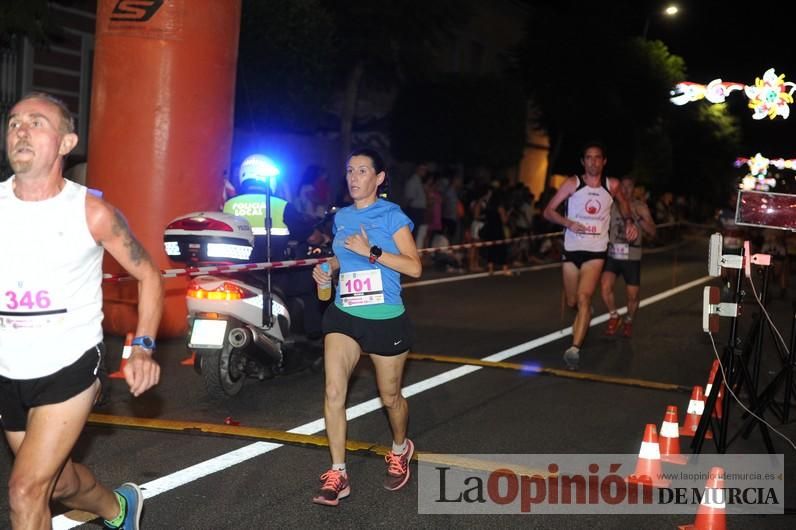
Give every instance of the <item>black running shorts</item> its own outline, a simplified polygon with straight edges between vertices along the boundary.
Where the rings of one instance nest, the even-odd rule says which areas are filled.
[[[50,375],[35,379],[17,380],[0,377],[0,421],[5,431],[26,431],[28,413],[31,408],[64,402],[86,390],[101,376],[102,360],[105,346],[101,343],[88,350],[74,363]]]
[[[390,356],[402,354],[411,348],[414,336],[412,324],[406,313],[393,318],[381,320],[358,318],[343,311],[332,302],[324,313],[323,322],[323,334],[340,333],[354,339],[359,345],[363,353]]]
[[[562,254],[562,262],[572,262],[579,270],[585,262],[599,259],[604,260],[607,255],[607,251],[596,252],[590,251],[570,251],[564,250]]]
[[[604,271],[613,273],[624,278],[625,284],[633,286],[640,286],[640,278],[641,260],[617,260],[608,256],[605,264]]]

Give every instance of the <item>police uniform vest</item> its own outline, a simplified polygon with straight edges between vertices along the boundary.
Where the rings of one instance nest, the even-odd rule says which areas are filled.
[[[266,206],[266,195],[250,193],[237,196],[230,199],[224,204],[224,213],[230,214],[246,218],[250,223],[254,236],[266,234],[265,222]],[[271,202],[272,236],[286,236],[290,234],[289,230],[284,219],[284,212],[287,202],[283,199],[277,197],[271,196]]]

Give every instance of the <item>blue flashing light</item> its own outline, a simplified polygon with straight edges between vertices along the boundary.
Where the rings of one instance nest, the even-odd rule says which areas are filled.
[[[520,372],[525,375],[534,375],[538,374],[542,372],[542,368],[540,364],[536,363],[523,363],[520,368]]]
[[[258,154],[248,156],[242,163],[240,170],[240,183],[250,179],[266,182],[270,182],[273,187],[275,178],[280,174],[280,170],[277,166],[271,159],[264,155]]]

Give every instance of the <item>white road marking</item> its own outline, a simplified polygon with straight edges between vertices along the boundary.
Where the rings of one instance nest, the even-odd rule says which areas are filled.
[[[196,464],[141,485],[145,498],[150,498],[211,474],[215,473],[279,448],[282,444],[266,442],[256,442],[236,450]],[[484,368],[476,366],[461,366],[402,388],[403,395],[407,398],[465,376]],[[482,358],[487,361],[501,361],[529,351],[541,346],[570,335],[572,331],[571,326]],[[52,519],[53,530],[67,530],[97,518],[84,512],[73,510]],[[711,280],[710,275],[698,279],[657,294],[641,301],[639,307],[645,307]],[[381,398],[375,398],[346,409],[346,417],[351,420],[382,408]],[[290,430],[287,432],[308,435],[316,434],[326,429],[323,417]],[[594,326],[608,320],[608,313],[593,318],[590,325]],[[624,315],[627,308],[623,308],[618,311]]]

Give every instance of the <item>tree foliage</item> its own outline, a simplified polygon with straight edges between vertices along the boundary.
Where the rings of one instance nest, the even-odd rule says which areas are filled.
[[[432,53],[435,47],[456,25],[468,16],[468,1],[436,0],[432,2],[421,0],[323,0],[334,19],[338,34],[337,46],[339,50],[338,63],[340,67],[343,95],[339,111],[340,121],[341,157],[346,156],[350,149],[357,103],[360,98],[360,87],[381,88],[403,83],[414,77],[420,77],[430,69]]]
[[[668,184],[672,191],[691,194],[710,202],[723,204],[733,184],[733,163],[737,155],[741,138],[737,119],[727,112],[727,106],[723,104],[711,105],[704,102],[672,110],[669,122],[669,132],[672,144],[674,167],[673,177]]]
[[[675,82],[683,78],[684,63],[681,58],[671,55],[662,43],[629,38],[626,29],[621,26],[624,19],[609,7],[595,11],[575,10],[572,2],[536,5],[529,18],[525,40],[518,51],[518,69],[539,111],[541,123],[549,133],[552,145],[550,171],[569,173],[580,170],[578,162],[580,147],[587,140],[598,138],[609,144],[611,171],[618,174],[630,171],[633,166],[636,148],[635,136],[654,126],[668,103],[668,91]]]
[[[333,93],[331,89],[337,74],[334,63],[337,55],[335,44],[336,30],[332,16],[321,6],[320,0],[244,0],[241,25],[236,100],[236,121],[239,126],[255,130],[279,129],[292,131],[311,130],[321,126]]]
[[[433,160],[445,163],[460,163],[501,168],[514,165],[521,159],[526,139],[526,99],[520,86],[494,76],[468,76],[452,75],[438,81],[416,83],[405,88],[399,95],[393,108],[391,136],[394,156],[406,160]]]
[[[321,0],[333,19],[336,30],[337,63],[343,75],[359,64],[367,70],[362,82],[367,86],[378,88],[422,77],[430,71],[433,51],[453,30],[469,16],[469,1],[451,0],[437,0],[430,2],[423,0]]]
[[[685,64],[683,58],[671,54],[661,41],[647,41],[638,37],[628,41],[621,47],[619,56],[609,73],[616,80],[617,88],[621,101],[621,108],[636,130],[643,129],[654,125],[671,106],[669,99],[671,87],[685,78]]]
[[[556,2],[537,2],[532,10],[524,43],[518,50],[518,69],[537,107],[541,123],[550,134],[552,146],[550,160],[550,172],[570,173],[580,171],[579,150],[585,139],[600,138],[609,145],[609,174],[620,176],[630,172],[654,190],[687,192],[706,200],[715,199],[728,184],[732,170],[731,162],[739,141],[739,125],[723,106],[691,105],[685,108],[675,107],[669,101],[670,88],[685,78],[685,61],[670,53],[664,43],[637,38],[638,20],[629,20],[611,4],[592,6],[569,0]]]
[[[341,131],[341,152],[348,152],[354,124],[355,111],[363,89],[383,90],[423,77],[431,68],[432,51],[458,22],[466,18],[468,1],[440,0],[429,2],[418,0],[244,0],[241,33],[237,99],[238,124],[248,124],[251,129],[307,130],[335,127]]]

